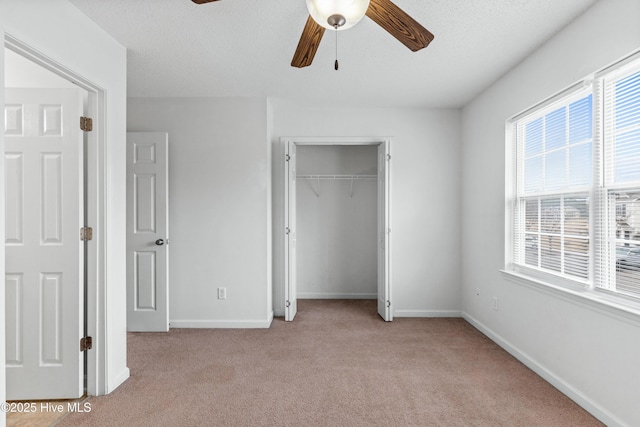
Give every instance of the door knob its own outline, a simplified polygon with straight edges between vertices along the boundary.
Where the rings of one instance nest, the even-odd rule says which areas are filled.
[[[159,239],[155,241],[155,244],[159,246],[160,246],[164,245],[165,241],[163,239]]]

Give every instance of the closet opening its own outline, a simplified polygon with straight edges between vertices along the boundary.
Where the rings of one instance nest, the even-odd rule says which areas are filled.
[[[297,314],[297,299],[364,299],[377,300],[377,311],[384,320],[392,321],[392,307],[389,264],[390,256],[390,138],[282,138],[285,149],[285,320],[292,321]]]

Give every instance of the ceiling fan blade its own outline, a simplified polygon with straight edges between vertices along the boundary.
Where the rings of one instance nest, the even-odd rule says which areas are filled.
[[[204,4],[217,1],[219,0],[192,0],[194,3],[199,4]]]
[[[366,14],[370,18],[406,46],[413,51],[417,51],[425,47],[434,39],[434,35],[397,6],[389,0],[370,0],[370,4]]]
[[[291,66],[300,68],[310,66],[324,34],[325,28],[316,23],[310,15],[303,30],[303,31],[296,50],[292,59]]]

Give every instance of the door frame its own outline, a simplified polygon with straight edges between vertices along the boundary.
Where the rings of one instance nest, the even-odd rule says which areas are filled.
[[[85,133],[86,140],[85,161],[85,194],[86,224],[94,229],[93,240],[86,245],[85,270],[85,321],[87,334],[93,337],[93,349],[86,352],[86,392],[90,395],[101,395],[107,393],[107,362],[106,358],[107,336],[106,320],[107,310],[106,275],[106,252],[105,227],[108,214],[106,159],[106,95],[104,90],[81,75],[46,56],[15,37],[4,32],[4,45],[2,46],[24,57],[34,63],[73,83],[88,92],[88,99],[85,114],[93,118],[93,131]],[[4,241],[4,226],[0,232],[0,236]],[[4,139],[0,149],[4,153]],[[4,207],[4,192],[1,203]]]
[[[393,137],[381,137],[280,137],[281,144],[284,148],[284,154],[288,152],[287,146],[291,143],[301,146],[329,146],[333,145],[350,146],[378,146],[385,143],[392,147]],[[387,216],[386,221],[389,226],[387,233],[387,245],[386,262],[387,268],[385,272],[388,285],[387,289],[389,305],[390,320],[393,320],[393,312],[392,261],[392,242],[390,230],[392,228],[391,177],[390,171],[385,177],[385,186],[389,197],[387,197],[384,210]],[[283,255],[283,270],[284,278],[283,282],[282,303],[286,313],[286,297],[289,280],[288,257],[288,246],[285,241]],[[288,186],[284,186],[284,206],[286,210],[289,205],[289,201]],[[284,212],[282,229],[284,233],[288,225],[285,220],[288,216],[288,212]],[[285,182],[287,178],[285,173]],[[387,164],[387,168],[391,167]]]

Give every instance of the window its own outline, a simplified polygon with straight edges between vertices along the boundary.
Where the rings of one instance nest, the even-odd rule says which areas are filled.
[[[588,280],[590,255],[589,210],[589,195],[592,183],[592,93],[579,93],[554,104],[520,120],[516,125],[517,163],[518,177],[517,182],[515,259],[516,263],[578,280]]]
[[[530,110],[511,121],[514,189],[509,198],[512,217],[511,244],[506,258],[510,261],[507,268],[558,285],[604,290],[625,297],[640,298],[640,60],[635,59],[596,75],[592,83],[579,85]]]
[[[601,186],[597,189],[600,193],[600,204],[597,225],[598,239],[602,241],[602,246],[598,248],[595,268],[597,280],[594,286],[617,293],[640,298],[640,65],[638,61],[603,75],[598,81],[597,91],[601,98],[602,136],[603,143],[601,163]]]

